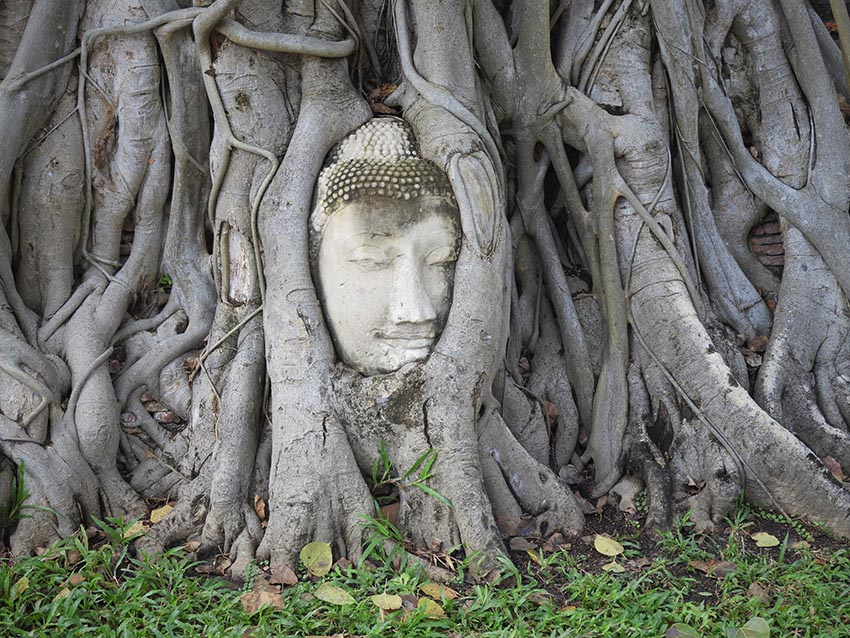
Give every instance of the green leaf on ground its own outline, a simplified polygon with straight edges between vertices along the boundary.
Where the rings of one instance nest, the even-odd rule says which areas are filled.
[[[611,562],[602,566],[602,569],[607,572],[618,573],[623,573],[627,570],[615,560]]]
[[[618,542],[610,538],[596,534],[594,541],[594,548],[601,554],[613,557],[622,554],[624,551],[624,547]]]
[[[315,597],[325,602],[336,605],[346,605],[354,603],[355,599],[349,593],[337,586],[329,583],[321,583],[314,593]]]
[[[428,598],[421,598],[418,603],[418,607],[424,610],[425,616],[431,618],[441,618],[445,616],[445,610],[437,603],[435,601]]]
[[[683,623],[675,623],[669,627],[665,633],[665,638],[701,638],[700,634],[694,629],[688,625]]]
[[[726,633],[729,638],[770,638],[770,629],[765,619],[758,617],[753,617],[744,625],[740,628],[727,630]]]
[[[322,542],[310,542],[302,548],[299,556],[301,561],[310,574],[319,577],[326,575],[330,570],[333,562],[332,551],[330,544]]]
[[[779,545],[780,543],[779,539],[771,534],[764,532],[756,532],[750,536],[756,543],[757,547],[774,547]]]
[[[29,579],[27,576],[23,576],[12,586],[11,591],[11,600],[14,600],[21,594],[29,588]]]
[[[402,601],[401,596],[384,593],[371,596],[371,601],[382,610],[389,611],[400,609],[402,605]]]

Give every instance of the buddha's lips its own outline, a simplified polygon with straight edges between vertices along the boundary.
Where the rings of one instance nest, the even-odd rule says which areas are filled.
[[[385,341],[396,342],[400,345],[410,349],[430,348],[436,337],[435,332],[430,330],[422,331],[395,331],[387,332],[378,330],[372,333],[377,338]]]

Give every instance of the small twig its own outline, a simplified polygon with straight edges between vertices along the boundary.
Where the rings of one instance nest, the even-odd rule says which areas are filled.
[[[79,56],[81,52],[80,47],[70,53],[38,69],[27,73],[23,73],[9,82],[4,88],[5,91],[10,92],[17,91],[27,83],[54,69],[67,63]]]
[[[241,330],[246,324],[263,311],[263,306],[259,306],[240,321],[231,329],[211,346],[208,346],[200,356],[198,361],[202,363],[217,349],[223,345],[228,339]]]

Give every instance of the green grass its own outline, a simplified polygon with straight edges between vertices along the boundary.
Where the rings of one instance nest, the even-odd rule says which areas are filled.
[[[576,543],[573,550],[540,556],[540,562],[513,572],[521,582],[497,587],[452,584],[462,595],[456,600],[440,600],[446,617],[429,619],[421,609],[385,613],[384,621],[370,597],[380,593],[419,596],[423,578],[411,569],[398,574],[387,568],[334,571],[314,583],[308,580],[283,591],[283,609],[263,608],[252,615],[243,610],[240,589],[222,579],[190,575],[193,565],[180,550],[173,550],[155,560],[134,558],[122,540],[120,528],[98,547],[90,547],[84,533],[54,546],[44,556],[0,564],[0,636],[43,636],[67,638],[82,636],[206,636],[211,637],[276,636],[456,636],[519,637],[571,636],[662,637],[673,622],[691,626],[698,636],[725,638],[725,629],[741,626],[755,616],[766,619],[773,637],[809,636],[823,638],[846,636],[850,619],[850,552],[840,546],[794,550],[784,542],[779,548],[757,549],[747,536],[751,523],[736,522],[722,542],[688,534],[683,527],[666,534],[648,562],[635,539],[620,539],[627,551],[617,561],[626,566],[626,574],[602,573],[599,558],[587,545]],[[689,561],[713,559],[733,562],[737,570],[723,578],[707,578],[687,565]],[[347,591],[356,602],[336,607],[312,596],[320,582],[329,582]],[[768,602],[748,596],[748,587],[755,582],[768,592]]]

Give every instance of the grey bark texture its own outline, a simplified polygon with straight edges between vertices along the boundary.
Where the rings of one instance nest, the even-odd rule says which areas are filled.
[[[580,534],[583,500],[610,494],[628,507],[641,480],[647,489],[648,526],[663,527],[686,510],[701,530],[719,523],[743,494],[754,503],[818,521],[850,539],[850,489],[826,468],[850,470],[850,169],[850,137],[840,108],[848,93],[844,59],[815,10],[802,0],[591,1],[423,0],[358,1],[172,0],[62,2],[21,0],[0,5],[0,403],[0,501],[5,501],[21,467],[33,516],[5,523],[2,541],[24,555],[103,516],[139,517],[166,498],[175,508],[136,543],[149,553],[190,540],[201,554],[229,554],[235,576],[254,558],[294,568],[300,548],[310,541],[328,541],[340,557],[360,558],[381,489],[394,485],[406,551],[422,554],[462,550],[480,556],[476,575],[494,575],[509,535]],[[448,321],[429,358],[388,374],[365,376],[338,361],[311,271],[308,228],[316,180],[332,147],[370,118],[392,114],[409,122],[420,154],[447,173],[458,205],[462,237]],[[780,279],[749,250],[752,228],[769,213],[779,217],[786,261]],[[391,476],[383,486],[372,481],[376,462]],[[415,478],[424,458],[434,459],[421,483]]]

